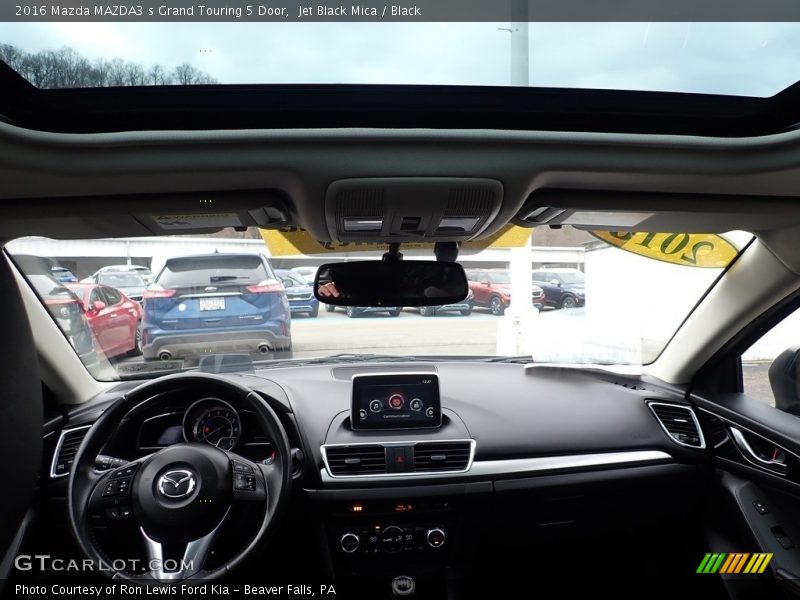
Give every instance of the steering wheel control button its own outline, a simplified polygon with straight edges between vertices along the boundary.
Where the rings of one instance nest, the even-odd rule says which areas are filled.
[[[234,472],[236,473],[249,474],[253,474],[255,471],[251,466],[241,462],[234,461]]]
[[[105,513],[106,517],[110,519],[119,519],[120,517],[120,509],[116,507],[106,508]]]
[[[255,491],[256,489],[256,481],[254,475],[250,475],[239,473],[234,474],[234,486],[236,490]]]
[[[132,508],[129,506],[124,506],[119,508],[119,517],[123,519],[131,518],[132,516]]]
[[[445,541],[445,534],[443,530],[439,528],[430,529],[427,533],[427,539],[428,545],[432,548],[438,548],[444,545]]]
[[[122,466],[126,464],[125,460],[105,455],[97,455],[95,462],[95,467],[101,470],[106,470]]]
[[[126,465],[122,468],[118,468],[113,472],[111,473],[110,478],[114,480],[125,478],[128,478],[128,482],[135,473],[140,463],[136,463],[132,465]]]
[[[128,477],[117,480],[117,491],[118,495],[125,495],[129,492],[131,480],[131,477]]]
[[[106,483],[102,493],[102,497],[114,497],[128,494],[130,489],[131,477],[119,479],[111,479]]]
[[[360,543],[360,539],[358,535],[354,533],[350,532],[346,532],[341,536],[340,541],[340,546],[342,550],[346,553],[351,554],[357,551],[359,547]]]

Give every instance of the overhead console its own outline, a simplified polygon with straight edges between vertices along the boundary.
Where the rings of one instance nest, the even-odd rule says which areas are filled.
[[[463,241],[473,238],[485,230],[497,215],[503,200],[503,186],[498,180],[479,178],[462,178],[411,177],[407,178],[370,178],[337,180],[329,186],[326,196],[326,224],[331,239],[349,243],[373,241],[405,243],[422,241],[423,237],[429,241]]]

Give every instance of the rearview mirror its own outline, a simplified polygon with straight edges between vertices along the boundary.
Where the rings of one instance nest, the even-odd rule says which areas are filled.
[[[461,265],[455,262],[399,260],[395,261],[364,261],[345,263],[333,263],[322,265],[318,270],[314,286],[315,296],[323,303],[338,306],[373,306],[404,307],[445,305],[462,301],[468,295],[468,286],[465,273]]]

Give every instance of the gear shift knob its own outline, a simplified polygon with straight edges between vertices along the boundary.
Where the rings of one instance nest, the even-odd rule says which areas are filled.
[[[391,589],[393,598],[410,598],[414,595],[416,587],[414,579],[408,576],[396,576],[391,583]]]

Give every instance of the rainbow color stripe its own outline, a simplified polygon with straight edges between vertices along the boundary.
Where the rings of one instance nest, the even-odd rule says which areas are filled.
[[[707,553],[704,557],[697,569],[695,573],[710,574],[716,573],[725,574],[762,574],[773,557],[773,553]]]

